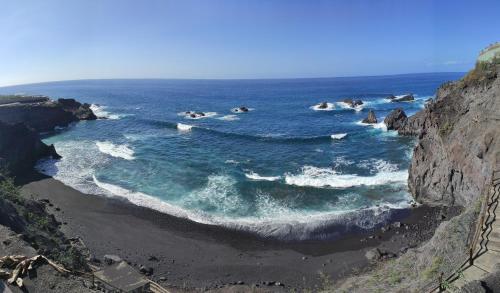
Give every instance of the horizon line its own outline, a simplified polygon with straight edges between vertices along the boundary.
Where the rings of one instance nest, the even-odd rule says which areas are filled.
[[[355,75],[333,76],[307,77],[281,77],[259,78],[182,78],[160,77],[154,77],[122,78],[118,77],[114,78],[83,78],[79,79],[57,80],[41,81],[37,82],[19,83],[7,85],[0,85],[0,89],[5,88],[20,86],[34,85],[52,83],[84,81],[94,81],[105,80],[109,81],[114,80],[178,80],[207,81],[249,81],[256,80],[254,81],[263,80],[293,80],[316,79],[358,78],[380,77],[384,77],[408,75],[438,74],[455,73],[465,73],[468,71],[440,71],[436,72],[426,72],[406,73],[392,74],[370,75]]]

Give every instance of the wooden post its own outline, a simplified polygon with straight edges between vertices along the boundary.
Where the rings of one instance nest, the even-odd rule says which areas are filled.
[[[443,277],[444,273],[442,271],[439,277],[439,290],[437,291],[442,292],[444,291],[443,284]]]

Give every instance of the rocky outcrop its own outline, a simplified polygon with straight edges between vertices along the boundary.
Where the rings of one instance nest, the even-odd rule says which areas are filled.
[[[354,99],[346,98],[348,99],[344,99],[342,102],[348,105],[349,107],[354,108],[356,107],[365,104],[360,100],[352,100]]]
[[[55,158],[59,158],[61,157],[57,154],[53,145],[48,146],[41,141],[38,134],[34,130],[30,129],[25,125],[21,123],[11,125],[0,122],[0,165],[7,167],[14,175],[28,169],[31,169],[38,159],[49,156]]]
[[[391,102],[407,102],[414,101],[414,96],[411,94],[407,95],[405,95],[401,97],[396,97],[392,96],[388,98],[391,99]]]
[[[425,109],[410,117],[398,131],[401,134],[419,135],[409,170],[409,189],[417,201],[429,204],[440,204],[468,206],[478,199],[490,182],[493,171],[500,170],[500,90],[499,65],[492,64],[487,68],[476,68],[460,81],[445,84],[439,88],[435,99],[427,104]]]
[[[72,99],[60,99],[57,101],[53,101],[46,97],[38,96],[0,96],[0,166],[6,167],[12,174],[18,174],[32,168],[38,159],[45,157],[60,158],[53,145],[48,146],[41,141],[38,133],[52,130],[57,126],[66,126],[72,122],[82,120],[93,120],[97,118],[92,111],[89,104],[82,104]]]
[[[94,114],[90,108],[90,104],[86,103],[82,104],[78,102],[74,99],[58,99],[58,102],[62,107],[65,111],[70,112],[79,120],[96,120],[97,116]]]
[[[374,110],[369,110],[369,112],[367,118],[364,119],[363,118],[362,123],[374,124],[378,122],[374,112],[372,111]]]
[[[399,108],[396,109],[392,111],[391,111],[389,115],[384,119],[384,123],[387,127],[388,130],[395,130],[402,129],[406,123],[407,121],[407,117],[403,109]]]
[[[63,127],[68,126],[70,123],[81,120],[95,120],[97,118],[90,108],[90,104],[82,104],[72,99],[60,99],[57,101],[53,101],[46,98],[43,100],[35,102],[30,101],[26,103],[27,97],[19,97],[19,102],[12,102],[8,104],[0,105],[0,121],[9,124],[23,123],[38,132],[43,132],[52,131],[56,126]]]

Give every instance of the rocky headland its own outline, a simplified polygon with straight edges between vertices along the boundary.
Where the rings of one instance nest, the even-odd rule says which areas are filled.
[[[468,252],[476,227],[482,203],[491,190],[494,171],[500,170],[500,62],[496,59],[489,63],[480,63],[461,80],[444,84],[438,90],[435,98],[427,102],[425,109],[408,118],[402,109],[394,109],[384,120],[389,130],[397,130],[400,135],[410,135],[418,137],[409,170],[408,186],[415,200],[422,204],[434,206],[458,206],[463,208],[463,213],[453,218],[447,219],[440,225],[431,239],[419,247],[409,250],[396,260],[379,264],[379,268],[367,274],[346,279],[327,291],[386,292],[421,292],[435,287],[441,274],[446,277],[455,270],[459,264],[468,259]],[[495,292],[499,289],[500,272],[496,272],[474,285],[463,287],[464,292]],[[466,288],[475,288],[470,291]]]
[[[40,140],[39,133],[52,131],[57,127],[67,127],[70,123],[82,120],[95,120],[97,118],[90,108],[90,104],[82,104],[72,99],[61,99],[54,101],[42,96],[0,96],[0,145],[0,165],[7,169],[14,175],[32,169],[37,160],[44,157],[60,158],[53,145],[47,146]]]

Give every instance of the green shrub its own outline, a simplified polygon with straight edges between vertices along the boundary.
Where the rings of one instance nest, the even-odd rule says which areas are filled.
[[[423,271],[423,275],[425,279],[437,279],[438,277],[439,271],[443,263],[443,258],[439,256],[440,257],[434,257],[434,258],[430,267]]]

